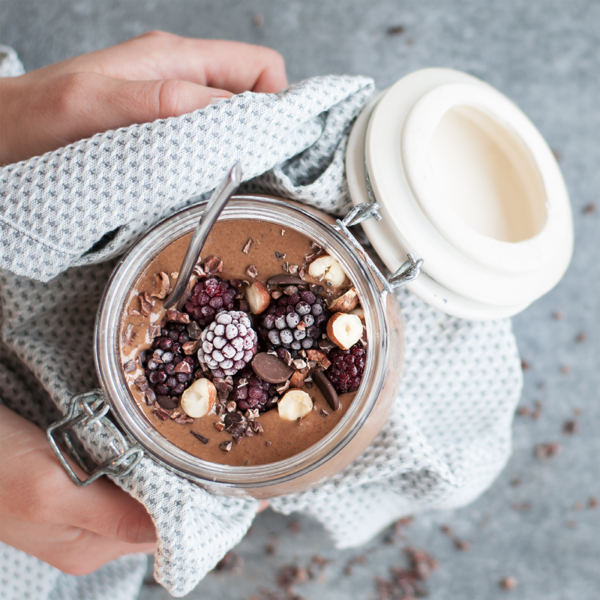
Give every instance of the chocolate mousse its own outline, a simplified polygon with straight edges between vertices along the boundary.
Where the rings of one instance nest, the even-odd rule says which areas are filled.
[[[182,310],[164,310],[163,305],[176,280],[191,234],[178,238],[157,255],[138,278],[127,299],[120,326],[121,354],[124,378],[135,402],[160,433],[187,452],[209,462],[238,466],[267,464],[289,458],[311,447],[331,431],[345,415],[361,384],[368,351],[360,297],[338,261],[306,236],[294,230],[264,221],[231,220],[219,222],[213,227],[191,281]]]

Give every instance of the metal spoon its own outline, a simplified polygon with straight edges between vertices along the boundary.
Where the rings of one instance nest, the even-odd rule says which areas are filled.
[[[182,263],[176,283],[173,290],[164,303],[164,308],[169,309],[175,307],[180,311],[185,301],[184,295],[193,270],[199,259],[202,250],[211,229],[228,201],[237,190],[242,180],[242,169],[239,161],[232,168],[224,180],[215,189],[207,205],[206,210],[201,217],[193,235]]]

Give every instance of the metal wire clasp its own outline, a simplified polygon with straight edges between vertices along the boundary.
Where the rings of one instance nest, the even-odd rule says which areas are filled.
[[[117,428],[106,416],[110,408],[104,398],[102,390],[97,389],[74,396],[70,403],[68,412],[64,419],[51,425],[47,430],[47,436],[51,447],[60,463],[74,483],[80,487],[85,487],[103,475],[120,476],[128,474],[140,461],[145,451],[138,445],[131,446],[123,435]],[[89,427],[93,425],[107,428],[114,438],[108,444],[117,456],[90,470],[75,445],[69,430],[77,425]],[[59,433],[63,445],[68,453],[88,476],[85,480],[80,479],[67,461],[55,437]]]
[[[388,280],[374,263],[362,246],[349,230],[349,227],[360,223],[372,217],[379,221],[383,218],[379,212],[380,205],[377,201],[370,203],[361,203],[357,205],[341,220],[336,220],[337,225],[335,228],[339,231],[343,232],[351,244],[358,252],[381,282],[386,292],[392,293],[394,289],[398,288],[415,279],[420,273],[421,267],[424,261],[421,258],[416,260],[412,254],[407,254],[408,260],[404,262]]]

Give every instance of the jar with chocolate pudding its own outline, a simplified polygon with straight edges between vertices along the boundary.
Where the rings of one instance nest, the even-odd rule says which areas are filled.
[[[166,310],[163,303],[174,283],[204,204],[195,205],[166,219],[140,239],[115,269],[100,305],[95,336],[96,366],[105,399],[120,427],[135,447],[161,464],[219,494],[264,498],[306,490],[336,474],[364,451],[382,428],[398,390],[403,362],[403,329],[400,309],[389,284],[347,228],[354,222],[373,215],[373,207],[354,209],[343,222],[281,199],[253,196],[233,196],[212,229],[180,306]]]
[[[189,287],[183,291],[178,272],[206,204],[196,204],[164,220],[140,239],[116,267],[99,307],[95,339],[96,369],[102,388],[74,398],[68,416],[47,431],[54,451],[74,482],[84,486],[103,474],[121,475],[132,470],[144,455],[219,494],[264,498],[305,490],[335,475],[363,452],[381,430],[398,391],[403,363],[403,326],[393,288],[402,285],[426,303],[454,317],[472,320],[493,320],[517,314],[560,282],[573,254],[572,209],[560,170],[545,140],[524,114],[499,91],[467,74],[448,69],[424,69],[408,75],[370,100],[352,126],[345,157],[348,189],[354,207],[342,221],[278,198],[234,195],[210,231]],[[97,468],[82,482],[63,457],[52,433],[74,424],[100,423],[112,431],[117,457]],[[365,235],[393,277],[387,280],[348,228],[362,222]],[[180,297],[176,309],[165,310],[168,293]],[[75,444],[63,433],[64,444],[76,458]],[[195,263],[186,261],[186,275]]]

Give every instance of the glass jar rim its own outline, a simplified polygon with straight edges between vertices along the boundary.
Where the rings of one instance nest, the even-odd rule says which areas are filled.
[[[160,433],[142,411],[128,389],[122,369],[118,339],[120,321],[129,292],[139,276],[160,251],[171,243],[194,229],[203,210],[205,202],[192,205],[168,217],[156,225],[136,242],[121,260],[112,274],[100,303],[95,327],[94,346],[96,370],[102,387],[115,417],[128,436],[136,441],[157,462],[191,480],[240,489],[267,487],[301,477],[334,457],[352,440],[372,412],[384,382],[389,353],[389,335],[385,313],[385,295],[380,292],[377,280],[357,252],[340,232],[307,210],[273,197],[246,195],[236,195],[231,198],[218,221],[248,219],[270,222],[296,230],[327,249],[341,264],[350,277],[363,302],[367,330],[369,334],[369,347],[363,382],[347,413],[335,427],[317,443],[285,460],[254,466],[232,466],[206,461],[186,452]]]

